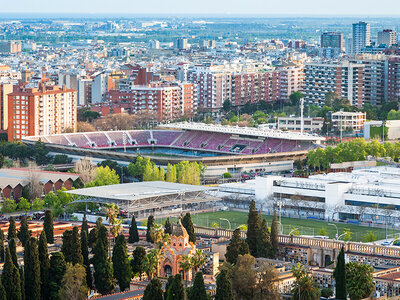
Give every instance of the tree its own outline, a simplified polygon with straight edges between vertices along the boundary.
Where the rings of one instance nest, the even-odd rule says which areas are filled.
[[[292,93],[289,97],[290,100],[292,105],[295,106],[299,105],[300,101],[300,99],[304,97],[304,96],[301,92],[295,91],[297,92]]]
[[[258,233],[259,232],[261,224],[261,219],[259,214],[256,208],[254,199],[252,200],[249,207],[248,222],[248,226],[247,237],[246,241],[249,247],[250,253],[252,255],[256,257],[257,255],[257,244],[256,246]]]
[[[207,295],[204,283],[203,274],[202,272],[197,272],[195,276],[193,287],[191,288],[189,293],[188,294],[188,300],[208,300],[208,296]]]
[[[150,279],[157,275],[158,273],[160,262],[162,258],[162,249],[160,248],[154,248],[149,251],[149,252],[145,257],[143,261],[143,268],[147,275],[149,279]]]
[[[223,103],[223,111],[225,112],[229,112],[231,110],[232,106],[231,101],[228,99],[226,99]]]
[[[61,286],[62,280],[66,272],[67,266],[63,255],[62,252],[56,252],[51,255],[50,261],[49,278],[49,293],[50,297],[48,297],[52,300],[56,300],[60,299],[59,296],[59,290]]]
[[[171,284],[168,289],[168,293],[167,300],[186,300],[186,294],[185,289],[182,283],[182,279],[180,274],[176,274],[178,275],[175,275]]]
[[[206,261],[206,259],[205,255],[201,249],[196,249],[196,250],[191,257],[191,262],[193,267],[196,272],[198,272],[203,265],[205,265]]]
[[[157,278],[153,278],[147,286],[144,292],[143,299],[144,300],[163,300],[163,293],[161,281]]]
[[[88,244],[87,231],[82,228],[81,233],[81,251],[83,259],[83,264],[85,268],[86,272],[86,283],[89,289],[92,289],[93,284],[92,281],[92,274],[90,265],[89,254]]]
[[[81,228],[81,234],[82,236],[82,231],[85,231],[86,233],[86,237],[88,237],[89,233],[89,229],[88,222],[86,216],[86,214],[85,214],[82,221]]]
[[[346,274],[346,289],[348,292],[350,299],[355,300],[363,299],[370,297],[375,290],[375,284],[373,281],[373,269],[370,265],[355,263],[357,262],[351,262],[346,264],[345,270]]]
[[[193,222],[192,222],[190,213],[186,213],[184,217],[182,219],[182,224],[186,230],[189,236],[189,242],[192,242],[194,245],[196,242],[196,236],[194,230]]]
[[[322,236],[327,236],[327,234],[328,236],[327,231],[325,227],[322,227],[318,234]]]
[[[336,298],[339,299],[347,299],[346,282],[346,274],[345,261],[344,248],[342,247],[337,258],[337,261],[336,266],[334,270],[333,276],[335,279],[335,284]]]
[[[110,231],[112,235],[114,238],[118,235],[122,228],[122,219],[117,219],[118,214],[119,210],[118,206],[114,204],[107,204],[106,207],[106,219],[111,226]]]
[[[266,258],[272,256],[272,247],[270,239],[270,235],[265,218],[264,220],[263,218],[256,242],[257,253],[257,257],[262,257]]]
[[[7,198],[6,198],[2,204],[1,206],[3,214],[4,213],[10,213],[15,212],[17,208],[17,204],[16,204],[15,200]]]
[[[25,216],[23,216],[21,220],[20,227],[20,228],[17,235],[22,244],[23,248],[24,247],[26,242],[31,236],[31,232],[29,229],[29,227],[27,221],[27,217]]]
[[[92,162],[91,158],[86,157],[76,162],[74,167],[75,173],[79,174],[80,178],[80,179],[84,185],[85,185],[94,180],[96,175],[96,168]]]
[[[165,230],[163,231],[167,234],[172,234],[172,226],[170,222],[169,218],[167,218],[164,225]]]
[[[40,140],[36,142],[33,150],[34,154],[34,158],[37,165],[43,165],[47,163],[49,159],[48,158],[47,153],[48,155],[49,151],[45,146],[43,142],[39,139]]]
[[[131,270],[128,258],[127,249],[126,243],[124,235],[120,234],[116,239],[115,245],[114,245],[112,258],[114,278],[116,279],[121,291],[126,290],[130,285],[131,274]]]
[[[45,204],[44,200],[41,200],[40,198],[36,198],[32,201],[31,210],[35,211],[39,211],[42,210]]]
[[[90,187],[103,186],[108,185],[119,184],[120,182],[119,176],[117,175],[115,170],[109,168],[108,166],[104,167],[100,166],[102,167],[97,167],[95,170],[95,174],[94,179],[86,184],[85,183],[85,187]]]
[[[14,239],[10,239],[8,243],[8,247],[10,250],[11,256],[15,266],[18,268],[19,267],[18,262],[17,254],[16,249],[16,240]]]
[[[87,299],[88,294],[88,290],[86,286],[85,277],[85,269],[82,265],[78,264],[74,265],[68,262],[66,271],[61,282],[61,287],[59,291],[59,296],[61,300],[83,300]]]
[[[50,262],[48,252],[48,248],[47,244],[46,235],[44,231],[42,231],[39,240],[39,249],[38,247],[39,253],[40,268],[41,288],[41,296],[43,300],[45,300],[49,298],[49,285],[48,287],[49,278]]]
[[[183,255],[181,259],[181,261],[179,261],[179,268],[183,271],[184,277],[185,278],[183,278],[187,284],[187,280],[186,279],[184,279],[188,277],[188,273],[193,267],[191,259],[192,258],[188,255]]]
[[[139,237],[136,220],[134,215],[132,215],[132,218],[131,223],[129,229],[129,235],[128,242],[131,243],[135,243],[139,241]]]
[[[113,272],[110,260],[108,256],[108,245],[109,247],[108,239],[108,233],[107,229],[104,225],[100,225],[98,231],[96,244],[93,250],[94,254],[93,258],[94,272],[94,283],[99,293],[104,294],[110,293],[114,289]]]
[[[216,279],[216,292],[215,299],[213,300],[233,300],[232,286],[230,280],[228,279],[226,270],[221,270]]]
[[[272,249],[271,247],[271,257],[274,258],[275,258],[278,250],[278,222],[277,215],[276,211],[274,211],[274,215],[271,227],[271,232],[270,237]]]
[[[295,300],[299,299],[302,300],[320,300],[320,290],[317,284],[313,280],[307,273],[304,266],[299,263],[298,262],[297,266],[293,266],[292,272],[296,280],[293,285],[292,291],[293,295],[292,299]]]
[[[239,255],[243,255],[249,253],[249,249],[247,243],[241,238],[240,229],[236,228],[238,229],[235,229],[232,235],[232,237],[228,246],[227,245],[227,250],[225,254],[226,261],[232,264],[235,264]]]
[[[51,210],[46,210],[44,219],[43,228],[45,232],[47,241],[49,244],[53,244],[54,242],[54,227],[53,222],[54,218]]]
[[[0,230],[0,262],[4,262],[5,257],[4,240],[4,234],[3,230]]]
[[[28,199],[26,199],[22,197],[21,197],[19,202],[18,205],[17,204],[19,210],[25,211],[25,213],[30,210],[31,206],[31,204]]]
[[[133,258],[131,261],[131,266],[134,276],[139,276],[141,280],[141,277],[144,271],[143,262],[146,256],[146,250],[142,247],[138,246],[133,252]]]
[[[329,298],[333,296],[333,291],[329,288],[322,288],[321,291],[321,296],[325,298]]]
[[[154,221],[154,216],[150,215],[147,220],[147,225],[146,240],[147,242],[154,243],[153,233]]]
[[[24,268],[21,266],[19,269],[20,281],[21,297],[22,300],[25,300],[26,299],[25,292],[25,281]]]
[[[6,300],[7,298],[6,292],[2,283],[1,282],[0,280],[0,299],[2,300]]]
[[[24,255],[24,262],[25,284],[25,294],[27,300],[36,300],[41,298],[40,270],[40,266],[38,250],[37,241],[34,237],[30,237],[25,246]]]
[[[365,242],[373,242],[377,240],[377,238],[374,232],[374,231],[371,230],[369,231],[364,235],[363,240]]]
[[[9,220],[8,235],[7,237],[9,242],[12,238],[13,239],[17,238],[17,234],[16,229],[15,220],[13,216],[11,216]]]
[[[77,226],[74,226],[72,230],[68,230],[64,231],[62,238],[63,243],[61,249],[64,255],[65,259],[67,263],[69,262],[73,264],[73,265],[78,264],[83,264],[83,258],[81,250],[81,246],[79,234],[79,230]]]
[[[2,283],[4,287],[7,296],[7,300],[8,299],[22,300],[21,289],[20,276],[19,269],[14,265],[9,248],[6,248],[6,254],[5,263],[3,267],[2,278]]]

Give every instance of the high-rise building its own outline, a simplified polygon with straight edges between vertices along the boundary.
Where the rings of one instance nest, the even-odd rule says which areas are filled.
[[[24,88],[18,89],[8,95],[8,140],[19,140],[25,136],[44,135],[58,134],[70,130],[76,133],[77,125],[77,92],[71,89],[61,88],[57,86],[46,86],[40,85],[39,88]]]
[[[175,44],[175,48],[179,50],[185,50],[189,49],[188,40],[189,39],[183,38],[178,38],[177,40],[176,38]]]
[[[3,130],[7,130],[8,126],[8,95],[13,92],[13,84],[11,83],[1,83],[0,86],[0,129]]]
[[[306,102],[322,106],[325,104],[325,98],[327,93],[332,92],[336,93],[338,97],[348,99],[352,105],[361,106],[363,105],[363,65],[351,63],[347,61],[344,61],[340,63],[305,63],[305,76],[304,93]]]
[[[359,21],[361,22],[355,23],[353,25],[353,37],[352,35],[353,42],[352,53],[357,54],[361,53],[361,50],[366,47],[371,45],[370,36],[370,24],[363,22]]]
[[[124,91],[112,90],[107,93],[107,101],[110,103],[119,105],[132,114],[149,114],[154,116],[158,122],[177,119],[184,116],[189,117],[193,117],[196,109],[196,95],[192,83],[174,83],[166,84],[154,83],[146,86],[134,86],[128,91]]]
[[[391,46],[397,43],[397,40],[396,31],[389,29],[385,29],[385,30],[378,32],[378,45],[382,45]]]
[[[342,33],[334,32],[326,32],[321,35],[321,47],[324,48],[338,48],[341,52],[343,49],[343,35]]]
[[[5,42],[1,42],[0,45],[0,53],[7,54],[13,54],[21,52],[21,43],[13,41],[7,41]]]
[[[79,77],[77,86],[78,96],[77,104],[80,105],[86,105],[92,103],[92,86],[93,80],[90,78],[80,78]]]
[[[388,60],[388,86],[387,99],[389,102],[394,101],[399,102],[400,100],[400,56],[391,56]]]

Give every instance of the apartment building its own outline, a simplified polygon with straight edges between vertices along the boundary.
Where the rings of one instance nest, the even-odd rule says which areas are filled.
[[[80,78],[78,79],[77,88],[77,94],[78,98],[77,103],[79,105],[86,105],[92,103],[92,86],[93,80],[90,78]]]
[[[0,130],[7,130],[8,126],[8,95],[13,92],[13,84],[11,83],[0,83]]]
[[[4,42],[1,42],[0,45],[0,53],[7,54],[11,54],[20,53],[21,51],[21,43],[13,41],[8,41]]]
[[[155,115],[159,122],[169,120],[177,119],[184,116],[189,117],[193,117],[196,109],[196,95],[192,83],[175,83],[173,84],[153,84],[146,86],[135,86],[128,92],[113,90],[107,93],[107,101],[113,104],[118,104],[130,113],[132,114],[149,113]]]
[[[349,60],[337,63],[333,62],[321,63],[305,63],[305,76],[304,93],[306,102],[322,106],[325,102],[325,97],[328,92],[335,92],[340,97],[349,100],[352,105],[363,106],[363,65],[349,62]]]
[[[369,24],[365,22],[359,22],[352,25],[353,26],[353,30],[352,43],[353,41],[352,49],[352,53],[355,54],[360,54],[362,49],[366,47],[371,45],[370,36],[370,24]]]
[[[392,101],[400,101],[400,56],[392,56],[388,58],[388,70],[387,91],[387,99],[389,102]]]
[[[342,33],[334,32],[326,32],[321,35],[321,43],[320,56],[325,57],[331,58],[339,56],[343,51],[344,47],[343,39],[343,35]]]
[[[378,39],[377,41],[378,45],[385,45],[389,47],[397,43],[397,38],[396,31],[389,29],[385,29],[385,30],[378,32]]]
[[[70,130],[75,132],[77,127],[77,92],[71,89],[61,88],[57,86],[48,86],[40,85],[39,88],[21,88],[16,90],[8,95],[8,140],[19,140],[25,136],[44,135],[58,134]]]

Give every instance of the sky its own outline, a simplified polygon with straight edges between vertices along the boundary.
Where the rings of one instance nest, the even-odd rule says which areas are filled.
[[[400,15],[400,0],[343,0],[0,0],[0,13],[78,13],[101,14],[165,14],[169,15],[188,14],[244,14],[253,15],[257,14],[266,15],[345,15],[364,16],[385,15]]]

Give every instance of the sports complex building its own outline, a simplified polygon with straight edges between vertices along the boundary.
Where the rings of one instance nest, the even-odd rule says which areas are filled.
[[[45,143],[52,153],[59,153],[78,156],[89,156],[102,159],[111,159],[119,161],[131,161],[138,155],[149,156],[158,166],[165,166],[169,163],[177,163],[183,160],[198,161],[207,166],[207,176],[220,175],[225,172],[238,173],[245,171],[256,170],[267,172],[289,170],[293,168],[293,160],[304,156],[309,150],[317,147],[323,138],[317,135],[274,130],[262,128],[249,128],[184,122],[160,125],[160,129],[150,130],[135,130],[60,134],[25,137],[22,141],[28,145],[40,140]]]

